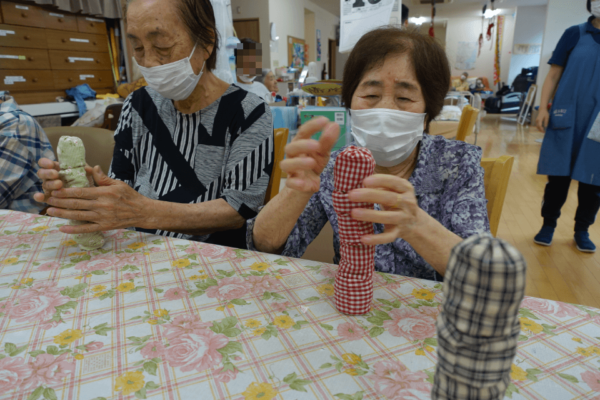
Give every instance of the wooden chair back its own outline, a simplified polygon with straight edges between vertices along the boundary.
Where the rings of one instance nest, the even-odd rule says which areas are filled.
[[[485,194],[488,201],[487,208],[490,225],[490,230],[494,238],[497,233],[506,194],[514,160],[514,157],[505,155],[498,158],[482,158],[481,165],[485,172],[484,178]]]
[[[456,140],[462,141],[466,141],[466,137],[472,134],[479,112],[480,111],[469,105],[468,105],[463,108],[460,121],[458,127],[456,138]]]
[[[274,129],[274,158],[273,169],[267,190],[264,203],[266,204],[279,193],[280,185],[282,174],[279,164],[283,160],[285,152],[285,146],[286,146],[289,133],[289,129],[285,128]]]
[[[122,109],[123,105],[122,103],[117,103],[115,104],[108,105],[105,111],[104,117],[104,121],[101,128],[110,130],[115,131],[118,125],[118,123]]]

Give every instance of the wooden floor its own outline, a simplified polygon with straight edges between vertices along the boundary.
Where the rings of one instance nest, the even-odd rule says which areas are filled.
[[[514,156],[515,160],[497,236],[511,243],[521,251],[528,263],[527,295],[600,308],[600,251],[594,254],[580,253],[575,246],[573,238],[574,217],[577,206],[577,182],[573,180],[568,199],[562,211],[551,248],[533,244],[533,238],[542,226],[541,209],[542,196],[546,180],[545,176],[536,175],[537,165],[541,144],[534,141],[544,136],[534,128],[522,127],[515,122],[495,116],[486,116],[483,120],[477,143],[483,150],[483,157]],[[590,239],[600,247],[600,222],[590,227]],[[470,136],[467,141],[473,144],[475,136]]]

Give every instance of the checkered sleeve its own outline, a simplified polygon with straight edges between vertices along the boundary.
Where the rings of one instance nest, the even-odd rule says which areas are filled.
[[[34,194],[42,191],[41,180],[37,177],[38,163],[39,158],[45,157],[54,160],[54,155],[50,144],[43,130],[31,116],[19,110],[16,104],[10,97],[6,96],[0,106],[0,209],[11,209],[24,212],[37,213],[43,208],[43,204],[36,202],[33,198]]]
[[[519,306],[524,296],[526,277],[526,263],[520,252],[507,243],[488,234],[480,234],[463,241],[452,250],[444,282],[444,301],[442,310],[437,320],[438,346],[438,361],[432,393],[433,400],[466,399],[491,400],[502,399],[510,381],[511,366],[517,350],[517,344],[520,328],[518,317]]]

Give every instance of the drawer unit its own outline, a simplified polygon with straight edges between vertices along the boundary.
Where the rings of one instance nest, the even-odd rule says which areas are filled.
[[[53,11],[43,10],[46,26],[46,28],[58,30],[68,31],[72,31],[77,32],[78,30],[77,16],[59,11]]]
[[[47,30],[47,41],[49,49],[66,50],[71,51],[104,52],[108,52],[108,43],[106,37],[107,36],[82,33],[78,32],[57,31]]]
[[[8,24],[37,27],[40,28],[45,28],[45,16],[43,10],[39,7],[32,4],[21,4],[5,1],[1,1],[0,6],[3,16],[3,21]]]
[[[38,69],[43,70],[50,70],[50,63],[47,50],[37,49],[32,49],[9,47],[0,47],[0,69],[30,70],[34,70]]]
[[[113,82],[112,71],[106,70],[100,71],[79,70],[81,71],[53,71],[54,81],[55,88],[65,90],[81,84],[87,83],[92,89],[113,87],[114,83]]]
[[[33,28],[9,25],[4,24],[0,24],[0,46],[23,48],[31,48],[46,49],[47,47],[46,30]]]
[[[79,32],[85,33],[100,34],[106,34],[107,32],[106,24],[104,20],[100,18],[93,17],[87,16],[77,16],[78,24],[78,28]]]
[[[73,51],[49,50],[50,63],[53,70],[111,70],[109,54],[107,53],[79,52]]]
[[[54,90],[54,82],[51,70],[0,70],[0,90],[20,91]]]

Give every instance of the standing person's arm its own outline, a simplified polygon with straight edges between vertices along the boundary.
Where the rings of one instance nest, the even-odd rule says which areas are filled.
[[[568,61],[570,54],[577,44],[580,37],[579,27],[575,26],[566,30],[559,41],[554,51],[552,56],[548,62],[551,66],[542,88],[540,100],[539,114],[536,120],[536,126],[542,132],[544,132],[549,123],[549,115],[547,107],[550,101],[554,97],[563,73]]]
[[[558,65],[551,65],[550,70],[544,82],[541,94],[539,112],[536,121],[536,125],[539,131],[544,133],[549,121],[549,113],[547,107],[550,101],[554,96],[565,68]]]

